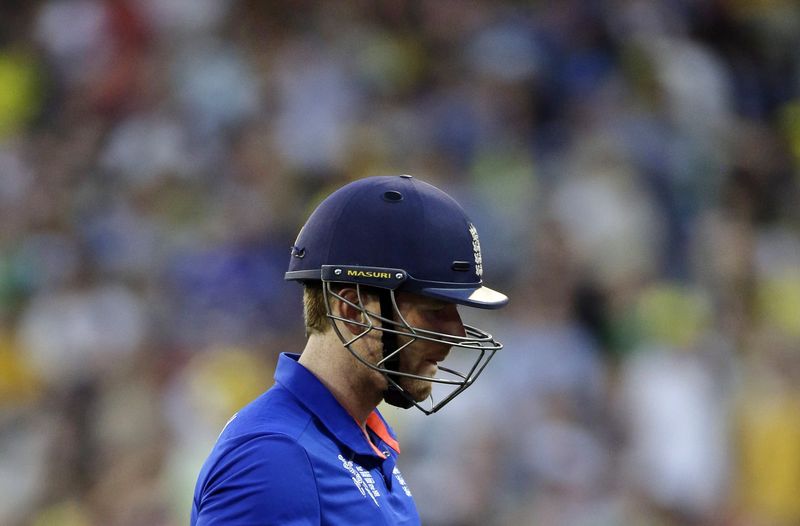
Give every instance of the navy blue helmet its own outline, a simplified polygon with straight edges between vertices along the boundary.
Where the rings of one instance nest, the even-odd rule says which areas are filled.
[[[485,331],[465,325],[465,335],[449,335],[408,326],[397,308],[394,293],[398,291],[410,292],[462,305],[486,309],[500,308],[509,301],[505,295],[483,285],[483,264],[477,231],[460,205],[442,190],[408,175],[370,177],[347,184],[330,195],[315,209],[301,230],[291,252],[287,280],[322,282],[329,318],[338,319],[331,312],[329,300],[333,296],[343,300],[330,285],[334,283],[348,283],[357,287],[366,286],[381,292],[381,313],[370,312],[361,305],[357,305],[365,315],[364,331],[354,339],[338,334],[346,347],[365,365],[384,374],[391,389],[384,395],[387,402],[403,407],[414,405],[429,414],[436,411],[471,384],[502,345]],[[440,366],[443,376],[430,379],[396,370],[397,355],[415,339],[423,339],[449,343],[451,348],[475,352],[476,360],[464,373]],[[454,386],[452,392],[427,409],[409,397],[396,382],[403,376]],[[376,364],[368,363],[350,348],[353,342],[371,330],[383,331],[384,359]],[[412,338],[400,347],[396,343],[397,334]],[[381,320],[379,326],[373,325],[373,320]]]

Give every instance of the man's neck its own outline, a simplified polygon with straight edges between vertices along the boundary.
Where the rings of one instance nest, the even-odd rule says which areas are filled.
[[[350,415],[366,430],[366,420],[381,400],[382,393],[375,380],[376,372],[370,370],[356,359],[337,339],[334,341],[329,335],[311,335],[298,361],[321,381]]]

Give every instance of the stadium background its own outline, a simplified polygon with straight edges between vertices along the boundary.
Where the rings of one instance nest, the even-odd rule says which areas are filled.
[[[302,348],[299,288],[282,282],[289,246],[308,211],[327,191],[357,176],[408,172],[445,188],[464,204],[481,233],[487,280],[513,298],[509,308],[478,320],[507,345],[477,384],[437,416],[389,411],[404,447],[401,463],[426,525],[795,525],[800,523],[800,197],[800,4],[790,0],[391,1],[121,0],[10,0],[0,6],[0,523],[8,525],[178,525],[187,523],[194,477],[215,436],[232,412],[269,386],[277,353]]]

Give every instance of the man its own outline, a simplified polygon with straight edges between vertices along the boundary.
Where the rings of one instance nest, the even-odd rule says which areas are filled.
[[[404,408],[415,406],[430,415],[470,385],[502,345],[486,332],[462,323],[455,304],[491,309],[506,305],[508,297],[482,285],[482,260],[477,232],[457,202],[437,188],[406,175],[366,178],[346,185],[327,197],[312,214],[293,245],[287,278],[304,284],[304,312],[309,339],[301,355],[281,354],[272,388],[232,417],[202,469],[196,486],[191,525],[419,525],[412,494],[395,464],[400,448],[395,435],[375,407],[382,401]],[[440,365],[451,352],[469,356],[469,367],[464,372]],[[432,387],[434,383],[448,390],[437,402]]]

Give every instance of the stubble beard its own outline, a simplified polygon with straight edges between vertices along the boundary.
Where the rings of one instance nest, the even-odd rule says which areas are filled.
[[[372,369],[353,356],[352,359],[353,363],[352,366],[354,371],[360,371],[360,374],[354,375],[358,391],[369,397],[380,397],[384,391],[388,388],[388,381],[384,375],[378,371]],[[361,349],[352,349],[352,352],[358,354],[366,362],[375,365],[382,357],[382,346],[379,341],[372,341],[368,339],[364,340],[365,346]]]
[[[402,376],[397,379],[398,384],[415,402],[421,402],[430,397],[432,390],[432,381]],[[439,369],[426,361],[415,364],[412,355],[401,356],[399,371],[425,377],[434,378]],[[402,352],[413,352],[411,349]]]
[[[425,380],[376,371],[359,362],[357,358],[353,357],[353,364],[356,369],[364,370],[364,374],[358,375],[359,391],[370,396],[376,393],[384,393],[389,387],[390,380],[386,378],[388,374],[410,398],[417,402],[421,402],[430,397],[432,390],[432,381]],[[399,356],[398,371],[432,378],[436,376],[438,369],[428,362],[414,356],[414,350],[409,347],[400,351]],[[361,349],[355,350],[364,360],[373,365],[377,364],[383,357],[383,343],[381,339],[375,337],[363,340],[364,345]]]
[[[400,377],[397,382],[402,389],[416,402],[421,402],[428,398],[431,394],[432,388],[432,383],[429,381],[406,377]]]

